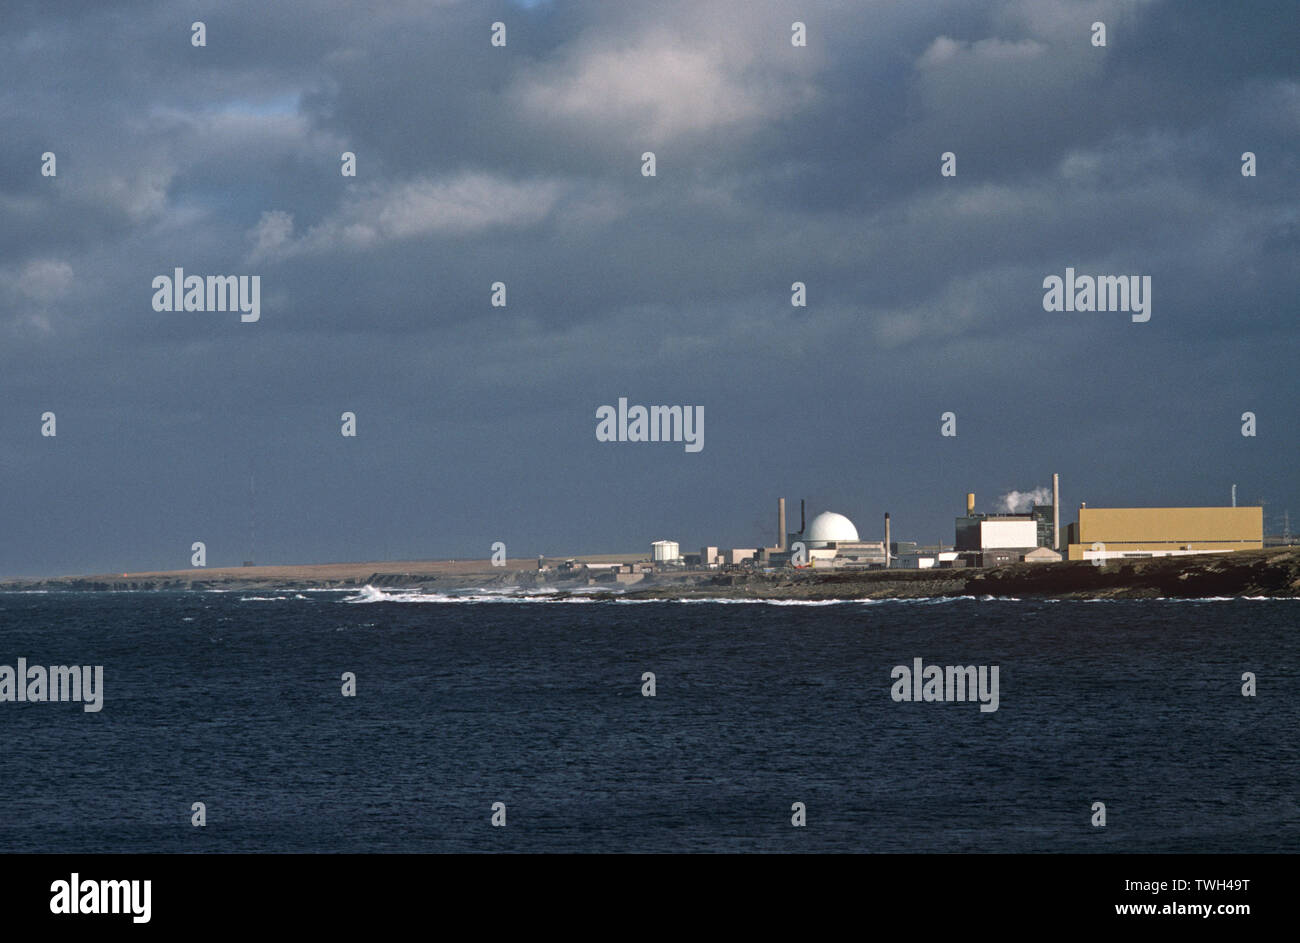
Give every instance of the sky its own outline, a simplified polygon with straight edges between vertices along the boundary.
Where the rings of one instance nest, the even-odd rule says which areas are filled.
[[[188,568],[193,541],[204,541],[208,566],[487,557],[498,540],[512,557],[649,550],[652,539],[752,548],[776,541],[776,501],[846,514],[865,539],[880,538],[889,511],[895,540],[950,541],[968,490],[991,512],[1002,495],[1062,482],[1062,524],[1084,500],[1093,506],[1216,505],[1265,502],[1266,530],[1300,529],[1297,224],[1300,28],[1293,1],[994,0],[990,3],[734,0],[463,2],[9,2],[0,38],[0,577]],[[236,311],[155,311],[153,280],[180,267],[188,274],[260,276],[260,319],[245,323]],[[1079,273],[1151,277],[1150,320],[1121,311],[1045,311],[1045,278]],[[596,410],[627,402],[703,409],[703,444],[598,441]],[[491,305],[493,282],[506,284],[506,306]],[[806,285],[806,307],[791,305],[794,282]],[[343,152],[355,154],[356,177],[341,174]],[[356,436],[341,435],[343,412],[354,413]],[[493,22],[505,23],[505,46],[492,45]]]

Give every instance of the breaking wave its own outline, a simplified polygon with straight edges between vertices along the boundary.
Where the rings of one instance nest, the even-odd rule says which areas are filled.
[[[367,584],[354,595],[344,598],[340,602],[356,604],[387,602],[412,603],[465,603],[488,602],[511,603],[590,603],[599,601],[589,597],[559,597],[555,589],[549,588],[539,591],[524,591],[516,589],[501,591],[489,591],[482,588],[444,593],[431,593],[418,590],[405,589],[385,590]]]
[[[611,604],[632,605],[679,604],[688,605],[761,605],[787,607],[809,607],[881,605],[935,605],[966,601],[987,602],[1021,602],[1019,597],[972,596],[814,600],[771,598],[696,597],[672,599],[620,598],[617,592],[599,588],[591,588],[562,592],[552,587],[537,589],[512,588],[500,590],[489,590],[481,587],[447,592],[428,592],[418,589],[385,589],[367,585],[340,601],[353,604],[386,603],[432,603],[455,604],[476,603]]]

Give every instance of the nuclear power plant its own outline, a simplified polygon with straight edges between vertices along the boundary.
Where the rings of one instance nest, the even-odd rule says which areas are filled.
[[[1024,498],[1046,499],[1045,487],[1025,495],[1014,491],[1005,497],[1007,512],[977,512],[975,492],[965,494],[965,513],[955,518],[952,544],[923,546],[914,541],[894,541],[892,513],[883,513],[882,539],[863,539],[851,518],[837,511],[823,510],[807,521],[805,499],[800,499],[798,530],[787,531],[786,498],[778,497],[775,541],[770,546],[740,547],[703,546],[698,554],[680,554],[678,542],[659,539],[652,544],[651,560],[654,568],[803,568],[826,569],[991,567],[1019,563],[1052,563],[1065,559],[1098,563],[1113,559],[1201,553],[1221,553],[1264,547],[1262,507],[1138,508],[1090,508],[1080,503],[1078,518],[1063,535],[1060,520],[1060,475],[1052,474],[1050,503],[1028,503],[1028,511],[1016,513]]]

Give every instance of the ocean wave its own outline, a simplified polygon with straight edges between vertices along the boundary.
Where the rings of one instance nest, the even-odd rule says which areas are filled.
[[[615,602],[630,604],[653,603],[706,604],[772,605],[779,606],[811,606],[815,607],[841,605],[863,602],[862,600],[812,600],[748,598],[696,597],[675,599],[620,599]]]
[[[1214,597],[1158,597],[1148,600],[1129,600],[1133,601],[1143,601],[1185,603],[1227,602],[1236,601],[1293,601],[1300,598],[1283,596],[1279,597],[1263,596],[1243,596],[1229,597],[1218,596]]]
[[[542,592],[524,592],[512,587],[510,591],[487,592],[479,590],[430,593],[419,590],[386,590],[367,585],[358,590],[356,595],[345,598],[341,602],[355,604],[386,602],[413,603],[482,603],[486,602],[507,603],[591,603],[600,601],[589,597],[559,597],[553,589]]]
[[[292,598],[306,598],[300,594],[307,593],[347,593],[356,591],[351,587],[336,588],[332,587],[322,588],[301,588],[277,590],[272,587],[267,587],[269,592],[293,592],[298,595]],[[249,588],[239,589],[206,588],[195,592],[226,594],[230,593],[247,592]],[[276,597],[280,598],[291,598],[289,597]]]
[[[538,589],[513,587],[497,590],[489,590],[483,587],[442,592],[427,592],[421,589],[383,588],[367,585],[339,602],[354,604],[380,603],[384,602],[450,604],[499,603],[579,604],[607,602],[622,605],[752,605],[786,607],[866,606],[881,605],[940,605],[959,602],[1023,602],[1019,597],[976,596],[922,597],[871,599],[825,599],[821,600],[776,598],[691,597],[670,599],[644,598],[621,598],[617,592],[597,587],[588,587],[565,592],[551,587]]]
[[[781,606],[890,605],[938,605],[964,601],[985,602],[1022,602],[1020,597],[1006,597],[961,595],[959,596],[886,598],[868,599],[847,599],[813,600],[773,598],[749,598],[697,597],[677,599],[639,599],[617,600],[625,603],[646,602],[659,602],[768,605]]]

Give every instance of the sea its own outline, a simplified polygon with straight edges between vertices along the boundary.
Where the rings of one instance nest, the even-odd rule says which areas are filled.
[[[103,666],[102,710],[74,702],[0,701],[0,852],[565,852],[1098,852],[1300,852],[1300,671],[1297,640],[1300,599],[1078,601],[975,598],[837,602],[643,601],[481,591],[439,594],[368,588],[358,592],[33,592],[0,594],[0,664]],[[997,710],[977,700],[898,700],[897,668],[912,668],[923,665],[997,667]]]

